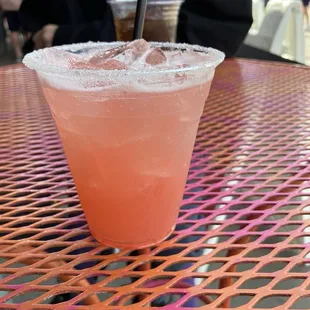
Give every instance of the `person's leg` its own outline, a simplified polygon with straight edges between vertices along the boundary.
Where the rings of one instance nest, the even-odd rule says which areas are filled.
[[[309,24],[309,19],[308,10],[307,6],[303,6],[303,12],[305,20],[307,27]]]
[[[19,32],[13,31],[11,31],[10,34],[11,41],[15,55],[17,59],[21,59],[23,56],[22,50],[21,48],[21,44],[19,36]]]
[[[308,29],[309,29],[310,25],[309,20],[308,8],[309,4],[309,0],[303,0],[303,13],[305,21],[305,28]]]
[[[21,44],[19,36],[20,25],[19,14],[18,12],[7,12],[6,14],[8,25],[9,26],[11,43],[16,57],[17,59],[21,59],[23,56]]]

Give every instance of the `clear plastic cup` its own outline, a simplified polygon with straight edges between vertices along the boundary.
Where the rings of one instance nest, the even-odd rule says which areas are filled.
[[[167,69],[163,68],[136,71],[112,70],[69,69],[62,65],[62,54],[64,50],[76,54],[94,48],[108,49],[124,43],[89,43],[56,47],[58,53],[56,59],[52,59],[47,49],[36,51],[26,56],[23,62],[29,67],[36,70],[47,101],[53,114],[91,233],[100,243],[119,248],[142,248],[154,245],[168,237],[174,229],[180,207],[200,118],[207,98],[216,67],[224,58],[224,54],[216,50],[181,44],[168,44],[152,43],[152,45],[180,53],[185,49],[207,55],[205,61],[192,59],[192,65]]]
[[[175,42],[176,36],[176,32],[179,10],[183,0],[149,0],[146,13],[143,38],[148,41],[171,42]],[[119,41],[128,41],[132,40],[136,10],[137,0],[110,0],[109,2],[112,8],[116,27],[117,37]]]

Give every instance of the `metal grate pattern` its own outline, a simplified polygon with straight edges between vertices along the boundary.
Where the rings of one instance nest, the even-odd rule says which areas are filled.
[[[218,70],[200,127],[177,227],[172,236],[158,246],[141,252],[119,251],[97,244],[89,233],[53,121],[34,74],[21,66],[4,67],[0,72],[0,309],[114,309],[147,307],[219,309],[310,309],[310,303],[310,99],[310,72],[307,68],[231,59],[223,64]]]

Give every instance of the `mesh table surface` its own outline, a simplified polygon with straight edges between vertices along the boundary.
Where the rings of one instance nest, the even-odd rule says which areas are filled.
[[[115,251],[95,242],[89,232],[49,109],[44,99],[35,74],[21,66],[3,67],[0,73],[0,309],[113,309],[149,307],[166,305],[165,309],[187,308],[216,309],[310,309],[310,301],[310,71],[302,67],[241,60],[229,60],[219,68],[203,115],[176,230],[170,238],[156,247],[139,252]]]

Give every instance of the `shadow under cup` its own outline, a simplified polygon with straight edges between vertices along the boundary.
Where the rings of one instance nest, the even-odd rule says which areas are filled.
[[[91,233],[101,243],[114,247],[136,249],[151,246],[165,239],[174,229],[181,203],[199,122],[209,91],[215,68],[225,58],[222,53],[212,49],[186,45],[151,43],[169,50],[177,50],[192,49],[198,52],[207,54],[206,61],[194,62],[185,68],[153,69],[142,71],[69,69],[61,66],[51,65],[44,54],[47,49],[28,54],[24,61],[27,66],[37,71],[45,96],[53,114]],[[120,44],[90,43],[58,47],[56,49],[79,53],[88,48],[99,47],[105,49],[114,47]]]

